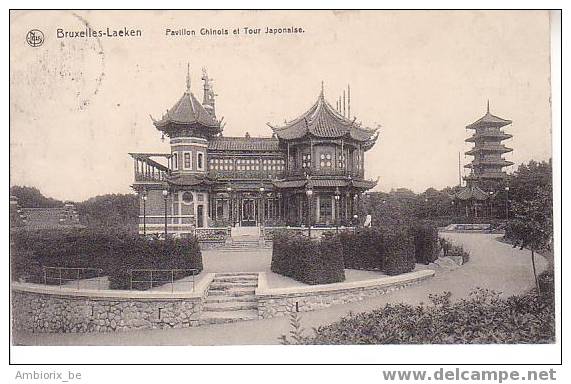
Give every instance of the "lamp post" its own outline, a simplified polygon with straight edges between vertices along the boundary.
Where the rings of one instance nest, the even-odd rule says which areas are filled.
[[[495,192],[491,191],[489,193],[489,217],[492,218],[493,210],[492,198],[494,193]]]
[[[168,195],[169,193],[167,189],[166,189],[162,191],[162,193],[164,200],[164,235],[166,241],[168,229],[167,228],[167,205]]]
[[[228,203],[229,219],[232,227],[233,226],[234,226],[234,208],[232,192],[232,189],[229,185],[226,189],[228,193]]]
[[[265,189],[263,186],[259,188],[260,194],[260,226],[263,227],[264,225],[264,193]]]
[[[147,194],[146,190],[143,190],[142,196],[143,208],[143,235],[146,236],[146,206]]]
[[[505,217],[507,221],[509,218],[509,190],[510,190],[509,186],[506,186],[505,188],[506,194],[505,211]]]
[[[336,188],[334,197],[335,199],[335,215],[336,233],[340,232],[339,231],[339,208],[340,192],[338,188]]]
[[[310,188],[306,190],[306,194],[308,199],[308,235],[311,240],[311,216],[312,204],[311,197],[312,199],[313,190]]]

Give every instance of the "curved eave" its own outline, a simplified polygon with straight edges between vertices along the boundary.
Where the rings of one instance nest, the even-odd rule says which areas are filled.
[[[466,152],[464,153],[467,155],[473,155],[477,154],[481,152],[496,153],[506,153],[511,152],[514,150],[511,148],[506,147],[502,148],[473,148],[473,149]]]
[[[489,166],[499,166],[504,167],[513,165],[514,163],[510,161],[505,160],[491,161],[487,160],[489,161],[474,161],[470,163],[465,165],[464,168],[471,168],[488,165]]]
[[[467,129],[475,129],[479,127],[487,127],[491,126],[498,127],[502,127],[510,124],[513,122],[510,120],[504,119],[487,112],[485,115],[476,121],[466,126]]]
[[[498,142],[514,137],[510,134],[503,133],[501,134],[496,134],[488,133],[486,134],[477,134],[473,135],[465,140],[465,142],[474,142],[481,138],[492,138],[497,139]]]

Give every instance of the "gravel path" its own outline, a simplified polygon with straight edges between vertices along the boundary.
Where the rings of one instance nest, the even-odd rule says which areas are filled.
[[[361,312],[376,308],[390,302],[403,302],[414,304],[421,302],[429,302],[428,294],[451,291],[454,298],[464,297],[475,287],[489,288],[500,291],[505,295],[518,294],[533,286],[530,252],[513,248],[496,240],[497,235],[461,233],[446,233],[442,235],[462,246],[471,253],[471,259],[469,263],[455,270],[438,269],[435,277],[419,285],[413,286],[378,297],[359,302],[340,305],[316,311],[301,314],[304,329],[333,322],[349,312]],[[278,337],[289,332],[289,326],[287,317],[226,324],[203,326],[195,328],[99,334],[30,334],[18,333],[13,336],[14,343],[21,345],[226,345],[247,344],[254,345],[279,344]],[[251,255],[246,252],[227,255],[233,258],[215,256],[205,259],[205,271],[230,271],[244,268],[244,263],[254,271],[268,269],[266,253],[262,252]],[[539,254],[536,259],[539,271],[545,270],[547,263]]]

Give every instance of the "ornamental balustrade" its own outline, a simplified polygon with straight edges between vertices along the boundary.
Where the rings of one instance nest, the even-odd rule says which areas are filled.
[[[260,228],[260,236],[265,240],[272,240],[275,234],[281,232],[286,232],[307,235],[309,234],[309,229],[306,227],[290,227],[286,226],[278,227],[264,227],[266,226]],[[319,237],[326,233],[337,233],[343,231],[353,231],[356,229],[353,227],[327,227],[311,226],[312,237]]]
[[[194,228],[194,234],[198,241],[224,242],[231,237],[231,227],[210,227],[206,228]]]
[[[322,168],[308,167],[306,168],[297,168],[286,171],[286,176],[295,177],[299,177],[308,175],[311,176],[350,176],[358,178],[364,178],[364,171],[360,170],[351,170],[340,168]]]

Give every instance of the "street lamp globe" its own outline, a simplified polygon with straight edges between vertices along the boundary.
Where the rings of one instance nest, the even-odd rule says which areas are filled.
[[[168,195],[168,189],[167,191],[166,189],[162,191],[163,198],[164,197],[166,198]]]
[[[306,192],[307,196],[311,197],[313,193],[313,190],[311,189],[307,189]]]

